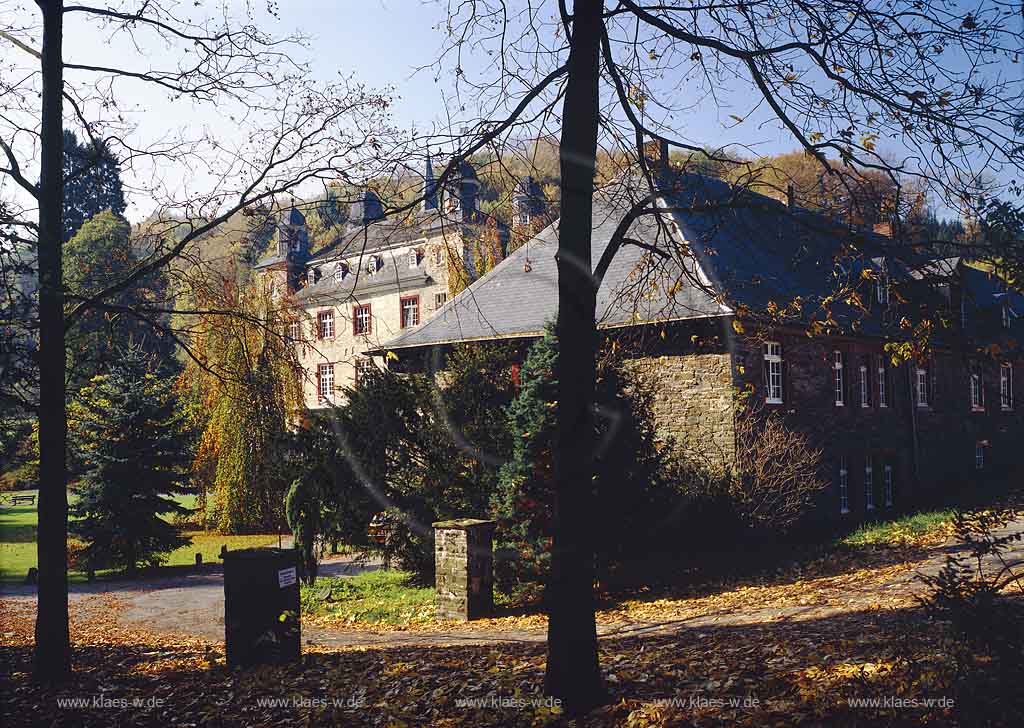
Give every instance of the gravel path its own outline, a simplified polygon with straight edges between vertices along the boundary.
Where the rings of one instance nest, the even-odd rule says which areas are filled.
[[[71,604],[103,594],[114,594],[123,606],[118,618],[127,625],[153,632],[201,637],[213,641],[223,641],[223,570],[220,564],[211,564],[159,579],[72,585],[70,594]],[[633,622],[598,626],[598,633],[601,638],[663,634],[681,629],[823,618],[841,612],[869,608],[878,602],[921,591],[918,574],[934,574],[943,566],[947,554],[957,551],[954,545],[936,548],[917,568],[881,584],[872,583],[846,593],[842,604],[791,606],[735,610],[661,622]],[[545,640],[545,630],[526,630],[460,629],[448,631],[394,631],[382,632],[324,628],[314,625],[303,625],[303,640],[310,645],[341,647],[432,646],[502,642],[536,642]],[[324,576],[345,576],[380,567],[377,563],[356,561],[348,557],[336,557],[321,564],[320,574]],[[4,601],[35,601],[35,587],[3,585],[0,589]],[[1024,565],[1024,542],[1018,541],[1007,555],[1009,563]],[[1002,532],[1024,531],[1024,519],[1018,519]]]

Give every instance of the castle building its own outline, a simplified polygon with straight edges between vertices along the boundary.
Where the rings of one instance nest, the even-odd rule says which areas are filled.
[[[598,330],[605,339],[621,339],[630,365],[656,383],[654,410],[659,432],[676,440],[689,455],[716,468],[729,468],[738,456],[737,393],[762,411],[774,413],[822,452],[821,477],[830,486],[820,493],[817,513],[828,519],[857,520],[916,507],[939,488],[965,488],[986,479],[1020,477],[1019,446],[1024,440],[1024,352],[1024,296],[970,261],[917,254],[870,230],[852,230],[827,217],[698,175],[666,174],[656,213],[638,218],[608,266],[597,293]],[[414,330],[403,331],[380,347],[394,369],[433,372],[451,346],[460,342],[519,341],[523,352],[558,315],[557,225],[553,223],[450,301],[443,313]],[[631,203],[629,189],[608,186],[595,201],[593,216],[593,266],[596,270]],[[951,327],[936,331],[922,357],[894,361],[891,346],[906,340],[906,320],[923,306],[952,321]],[[852,281],[859,297],[835,300],[836,279]],[[808,335],[825,313],[833,322]],[[665,258],[650,251],[685,251]],[[751,314],[776,311],[774,319]]]
[[[344,389],[357,383],[360,371],[369,366],[385,366],[384,356],[366,353],[404,331],[415,330],[445,308],[454,276],[467,277],[460,289],[476,278],[474,246],[489,225],[496,227],[479,209],[479,179],[472,165],[463,161],[446,185],[438,186],[429,159],[424,173],[422,203],[414,210],[387,217],[380,198],[368,189],[352,204],[347,224],[333,242],[311,255],[305,218],[298,209],[292,208],[279,226],[272,249],[254,268],[270,279],[275,292],[295,313],[288,335],[295,342],[303,370],[304,402],[311,411],[339,401]],[[517,216],[535,219],[544,212],[543,195],[537,183],[529,178],[517,185],[513,203]],[[499,235],[508,237],[505,225],[496,225]]]

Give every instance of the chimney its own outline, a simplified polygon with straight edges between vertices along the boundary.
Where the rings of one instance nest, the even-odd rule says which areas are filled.
[[[787,198],[787,205],[790,211],[794,210],[796,206],[796,198],[795,187],[794,183],[790,182],[787,186],[786,194]]]

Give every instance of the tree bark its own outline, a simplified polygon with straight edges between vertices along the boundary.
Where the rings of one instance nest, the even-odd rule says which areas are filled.
[[[595,395],[596,324],[595,319],[596,295],[591,254],[593,190],[598,130],[598,55],[601,26],[602,0],[576,0],[573,10],[572,37],[560,146],[561,191],[558,255],[558,315],[556,328],[559,350],[556,368],[558,384],[558,421],[553,455],[556,483],[551,571],[546,598],[549,615],[548,650],[545,684],[547,694],[561,699],[568,714],[577,716],[604,702],[605,694],[598,661],[593,589],[595,553],[591,539],[595,440],[593,406]]]
[[[62,271],[63,187],[62,94],[63,88],[62,39],[63,2],[59,0],[37,0],[43,19],[43,33],[41,62],[42,98],[40,133],[40,178],[38,188],[39,229],[38,243],[39,297],[39,449],[40,453],[37,545],[39,574],[34,677],[39,681],[58,682],[70,676],[70,646],[68,622],[67,561],[67,525],[65,363]]]

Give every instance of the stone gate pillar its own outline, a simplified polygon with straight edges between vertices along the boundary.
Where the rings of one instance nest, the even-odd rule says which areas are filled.
[[[490,614],[493,609],[493,536],[496,523],[489,520],[460,519],[433,523],[435,542],[436,601],[438,618],[466,621]]]

